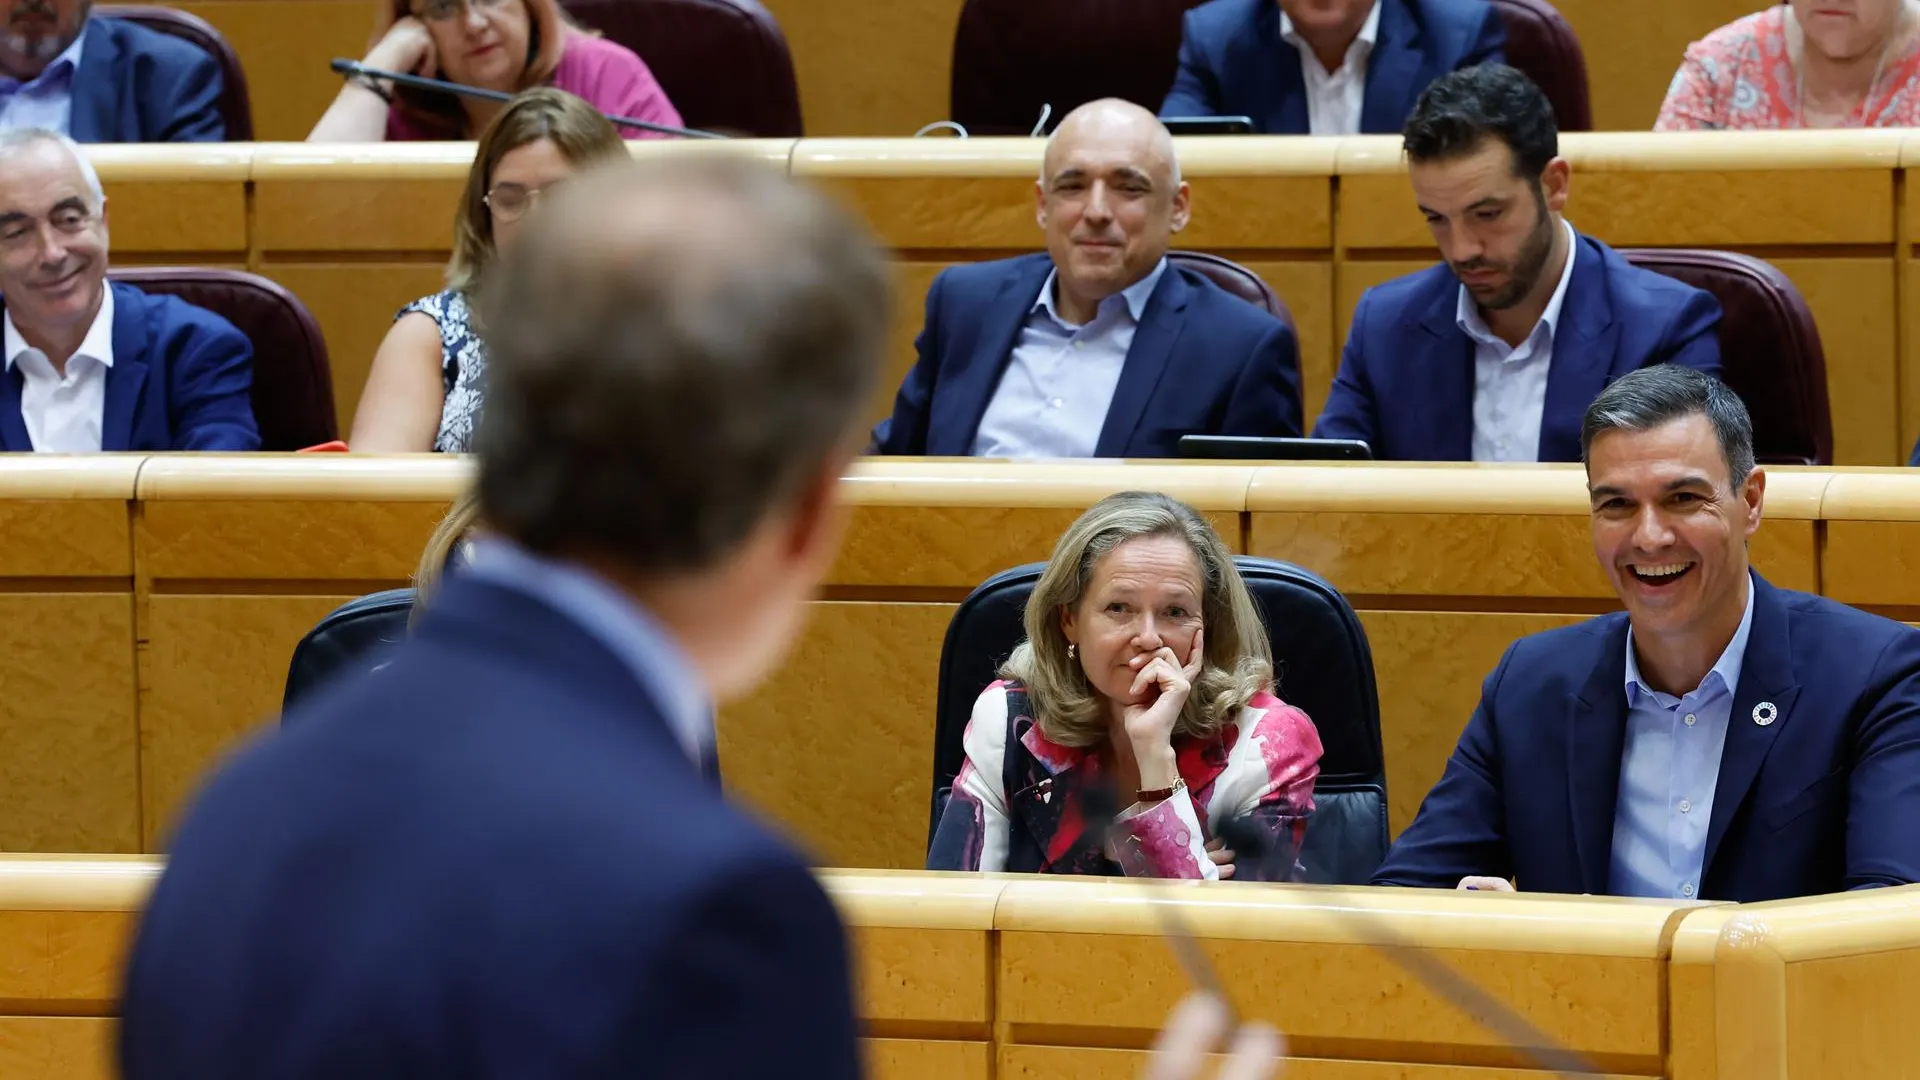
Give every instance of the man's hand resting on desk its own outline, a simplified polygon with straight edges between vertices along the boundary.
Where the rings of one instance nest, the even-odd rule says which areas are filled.
[[[1512,883],[1505,879],[1495,877],[1477,876],[1462,877],[1456,888],[1462,891],[1477,891],[1512,892],[1516,891]]]

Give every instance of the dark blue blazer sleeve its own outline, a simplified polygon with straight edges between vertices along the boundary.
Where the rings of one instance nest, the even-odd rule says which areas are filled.
[[[1920,818],[1920,634],[1898,633],[1877,658],[1868,681],[1870,706],[1858,728],[1847,815],[1845,887],[1849,889],[1920,882],[1920,830],[1913,826]],[[1824,784],[1819,781],[1794,801],[1813,807]]]
[[[161,340],[169,383],[168,391],[170,445],[173,450],[248,451],[259,449],[260,439],[251,403],[253,355],[250,341],[225,320],[180,302],[168,307],[188,314],[177,320]]]
[[[868,453],[890,455],[923,455],[926,451],[930,419],[931,398],[938,378],[943,343],[939,320],[941,295],[948,271],[943,271],[934,280],[927,293],[922,330],[915,340],[916,361],[897,392],[891,416],[879,422],[873,430]]]
[[[1228,409],[1220,430],[1220,434],[1264,437],[1298,437],[1303,429],[1301,397],[1299,387],[1299,355],[1295,335],[1283,324],[1275,326],[1259,341],[1242,370],[1229,399]]]
[[[188,62],[156,70],[153,81],[155,93],[141,103],[151,114],[149,142],[220,142],[226,139],[225,123],[218,106],[225,86],[219,67],[213,58],[196,49]]]
[[[1483,64],[1503,64],[1507,62],[1504,47],[1506,43],[1505,27],[1496,4],[1483,4],[1478,29],[1474,37],[1472,45],[1456,66],[1456,70]]]
[[[672,939],[629,1028],[635,1033],[621,1061],[608,1061],[599,1075],[716,1078],[796,1077],[811,1080],[859,1080],[861,1069],[844,932],[831,904],[813,875],[798,865],[756,867],[718,879],[689,904],[690,919],[680,927],[662,930]]]
[[[1196,32],[1196,20],[1190,10],[1183,18],[1183,29],[1176,77],[1172,87],[1160,107],[1159,116],[1166,117],[1219,115],[1220,90],[1218,73],[1214,69]]]
[[[1696,369],[1716,377],[1721,375],[1718,333],[1723,316],[1721,305],[1711,294],[1696,289],[1678,313],[1671,333],[1656,354],[1649,358],[1648,363],[1672,363]]]
[[[1375,873],[1372,884],[1454,889],[1464,876],[1512,877],[1514,871],[1505,826],[1504,797],[1501,788],[1500,751],[1494,706],[1502,680],[1517,649],[1511,645],[1483,686],[1483,695],[1439,781],[1422,804],[1414,820],[1394,843],[1381,867]]]
[[[1364,341],[1372,295],[1370,291],[1363,294],[1357,305],[1338,369],[1322,412],[1313,430],[1313,438],[1354,439],[1367,442],[1377,458],[1382,456],[1382,449],[1375,442],[1378,429],[1378,405],[1368,372]]]

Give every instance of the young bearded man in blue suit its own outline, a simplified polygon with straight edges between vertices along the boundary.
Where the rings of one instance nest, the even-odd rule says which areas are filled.
[[[246,451],[261,445],[251,403],[253,355],[249,340],[224,319],[172,297],[150,296],[133,287],[108,283],[107,205],[96,175],[73,141],[52,132],[29,129],[0,133],[0,329],[4,342],[4,374],[0,376],[0,450],[61,452],[201,450]]]
[[[1666,364],[1623,376],[1592,402],[1581,429],[1595,552],[1627,611],[1520,639],[1485,680],[1482,698],[1439,782],[1376,873],[1375,884],[1752,902],[1919,881],[1920,877],[1920,631],[1817,596],[1773,588],[1748,567],[1748,541],[1761,524],[1766,475],[1754,464],[1750,420],[1742,401],[1718,379]]]
[[[225,124],[218,107],[224,85],[216,59],[188,41],[123,20],[90,17],[91,0],[0,0],[0,89],[0,129],[47,128],[84,143],[211,142],[225,139]]]
[[[1180,178],[1171,138],[1152,113],[1124,101],[1102,100],[1080,107],[1063,120],[1049,141],[1037,193],[1037,218],[1046,235],[1048,253],[944,270],[929,290],[916,363],[898,391],[893,414],[874,429],[871,453],[908,455],[1014,457],[1175,457],[1182,434],[1297,436],[1302,430],[1297,343],[1289,326],[1166,258],[1172,234],[1186,227],[1190,193]]]
[[[1215,0],[1186,12],[1177,78],[1159,111],[1162,117],[1249,116],[1257,133],[1317,135],[1387,134],[1399,132],[1422,90],[1435,79],[1459,68],[1503,61],[1504,28],[1496,8],[1485,0]]]
[[[1359,300],[1334,384],[1314,431],[1315,437],[1364,440],[1381,460],[1488,461],[1571,461],[1579,459],[1579,424],[1585,408],[1611,380],[1648,365],[1671,362],[1718,375],[1719,302],[1701,290],[1631,265],[1600,241],[1580,235],[1560,215],[1569,195],[1570,165],[1557,155],[1557,134],[1550,105],[1527,76],[1502,64],[1459,71],[1432,84],[1407,122],[1404,139],[1412,188],[1445,263],[1367,290]]]

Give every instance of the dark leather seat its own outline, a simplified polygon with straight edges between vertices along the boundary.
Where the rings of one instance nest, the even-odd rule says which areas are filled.
[[[171,295],[224,317],[252,341],[254,354],[252,403],[264,450],[298,450],[338,438],[329,360],[322,333],[312,315],[296,297],[272,280],[242,271],[186,267],[139,267],[111,271],[111,279],[156,294]]]
[[[143,5],[99,5],[92,9],[92,16],[120,19],[188,41],[212,56],[220,68],[222,79],[220,109],[225,128],[226,142],[251,142],[254,136],[246,76],[238,56],[217,29],[200,17],[187,12],[167,7]]]
[[[798,137],[804,134],[799,92],[787,41],[775,18],[758,0],[563,0],[563,6],[576,20],[635,52],[645,61],[689,127],[762,137]]]
[[[1044,105],[1051,105],[1049,128],[1081,103],[1109,97],[1124,98],[1157,113],[1177,73],[1183,14],[1202,0],[965,0],[954,41],[949,116],[974,135],[1027,135],[1033,130]]]
[[[1832,464],[1832,434],[1823,351],[1815,319],[1795,285],[1768,262],[1748,255],[1705,249],[1628,249],[1620,252],[1632,264],[1670,276],[1715,295],[1725,312],[1718,336],[1724,381],[1742,397],[1752,415],[1756,456],[1760,463],[1826,465]]]
[[[1325,748],[1315,792],[1316,807],[1300,857],[1307,882],[1364,884],[1383,860],[1388,846],[1387,802],[1377,689],[1368,639],[1354,611],[1329,583],[1302,568],[1274,560],[1242,556],[1235,559],[1263,615],[1276,661],[1279,697],[1304,710],[1315,723]],[[957,608],[943,644],[938,687],[929,844],[965,755],[963,737],[977,695],[994,679],[997,668],[1023,638],[1023,608],[1045,564],[1034,563],[1002,571],[975,589]]]
[[[1548,0],[1492,0],[1500,13],[1507,37],[1505,49],[1508,64],[1524,73],[1539,86],[1553,108],[1559,131],[1591,131],[1592,123],[1587,74],[1583,51],[1571,26]]]
[[[377,592],[354,599],[331,612],[303,637],[292,654],[283,697],[283,713],[305,694],[343,674],[369,672],[378,666],[388,648],[406,637],[414,600],[414,590],[408,587]]]
[[[1169,263],[1198,272],[1226,291],[1272,314],[1290,329],[1296,328],[1287,306],[1261,277],[1241,265],[1221,257],[1205,253],[1184,251],[1168,251]]]

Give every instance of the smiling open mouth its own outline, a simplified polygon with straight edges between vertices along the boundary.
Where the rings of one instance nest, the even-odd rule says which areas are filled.
[[[1690,574],[1696,564],[1691,562],[1639,565],[1628,567],[1633,577],[1642,584],[1654,588],[1666,587],[1678,582]]]

